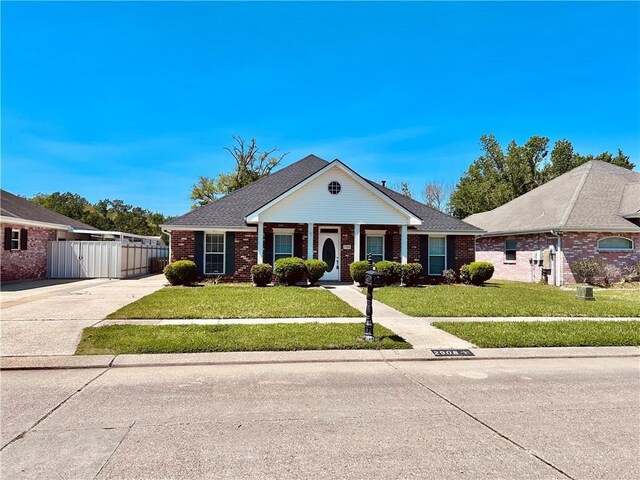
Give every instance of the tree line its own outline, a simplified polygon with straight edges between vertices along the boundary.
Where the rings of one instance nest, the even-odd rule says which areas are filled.
[[[104,199],[92,204],[86,198],[71,192],[56,192],[49,194],[39,193],[30,199],[32,202],[104,231],[119,231],[141,235],[158,236],[163,235],[159,226],[170,219],[160,213],[127,204],[120,200],[114,200]]]

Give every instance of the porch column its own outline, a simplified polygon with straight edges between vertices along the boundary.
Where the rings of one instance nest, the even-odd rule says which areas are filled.
[[[401,263],[404,264],[408,263],[408,252],[407,254],[408,249],[407,226],[408,225],[402,225],[401,228]]]
[[[354,262],[360,261],[360,224],[354,224],[354,243],[353,248],[354,258]]]
[[[314,258],[314,252],[313,248],[314,242],[314,224],[312,223],[308,223],[307,242],[308,243],[307,247],[307,259],[309,260]]]
[[[258,222],[257,241],[257,263],[259,264],[263,263],[263,254],[264,232],[264,226],[263,222]]]

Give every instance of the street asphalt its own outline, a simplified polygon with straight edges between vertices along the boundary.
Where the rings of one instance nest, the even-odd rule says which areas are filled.
[[[2,443],[0,478],[5,479],[41,478],[98,479],[268,478],[281,479],[317,478],[594,479],[640,479],[640,360],[636,357],[619,358],[543,359],[417,362],[408,361],[170,366],[0,371]]]

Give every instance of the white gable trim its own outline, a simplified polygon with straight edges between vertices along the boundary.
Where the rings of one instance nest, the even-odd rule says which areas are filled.
[[[334,160],[326,166],[303,181],[245,217],[246,223],[256,223],[260,221],[259,218],[260,214],[295,192],[301,189],[315,179],[329,170],[335,167],[339,168],[354,180],[355,182],[398,211],[407,216],[408,220],[408,225],[422,225],[422,220],[367,182],[358,174],[338,160]]]

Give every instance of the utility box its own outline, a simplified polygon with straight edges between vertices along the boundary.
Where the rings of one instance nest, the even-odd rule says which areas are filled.
[[[593,287],[589,286],[579,285],[577,288],[576,298],[580,300],[590,301],[594,301],[595,299],[593,293]]]

